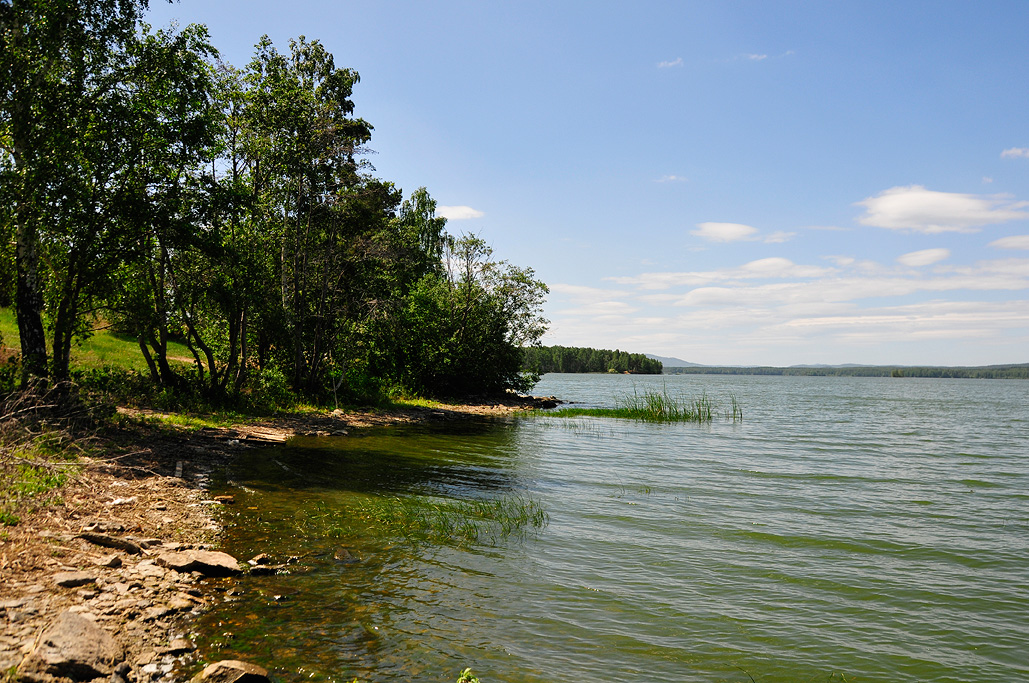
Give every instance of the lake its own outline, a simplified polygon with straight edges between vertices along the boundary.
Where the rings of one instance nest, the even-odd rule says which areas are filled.
[[[281,447],[246,451],[232,464],[218,490],[237,496],[226,520],[225,549],[241,558],[264,552],[278,560],[293,557],[290,575],[241,578],[229,599],[199,619],[197,640],[208,659],[241,658],[267,666],[283,681],[454,681],[467,666],[484,682],[729,681],[764,683],[810,681],[1029,681],[1029,381],[807,377],[546,375],[534,391],[593,406],[612,406],[624,395],[649,390],[709,398],[725,408],[735,395],[745,418],[701,424],[649,424],[615,419],[535,417],[353,432],[349,437],[298,438]]]

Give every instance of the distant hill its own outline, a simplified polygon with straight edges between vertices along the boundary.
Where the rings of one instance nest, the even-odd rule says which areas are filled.
[[[649,358],[660,361],[665,368],[674,367],[699,367],[700,364],[689,362],[673,357],[665,357],[652,354],[644,354]]]
[[[1029,379],[1029,364],[956,367],[922,366],[874,366],[852,365],[839,366],[743,367],[709,366],[677,367],[664,367],[664,374],[711,374],[756,375],[823,376],[858,377],[931,378],[1020,379]]]

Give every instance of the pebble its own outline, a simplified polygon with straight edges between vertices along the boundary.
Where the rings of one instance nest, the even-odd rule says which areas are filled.
[[[92,559],[92,563],[100,567],[109,568],[119,568],[122,564],[121,558],[114,554],[108,554],[110,555],[105,555]]]

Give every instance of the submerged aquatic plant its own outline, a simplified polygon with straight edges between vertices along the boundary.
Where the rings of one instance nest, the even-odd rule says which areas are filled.
[[[529,497],[513,495],[490,499],[458,500],[418,496],[372,496],[359,499],[342,508],[331,507],[321,502],[298,514],[297,525],[305,533],[340,538],[366,534],[373,529],[377,535],[399,536],[409,540],[446,545],[466,545],[476,543],[495,543],[508,538],[542,530],[550,520],[540,501]]]

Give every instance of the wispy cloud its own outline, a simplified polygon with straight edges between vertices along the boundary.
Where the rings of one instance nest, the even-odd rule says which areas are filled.
[[[436,214],[441,217],[451,220],[464,220],[480,218],[484,216],[484,212],[480,211],[468,206],[438,206],[436,210]]]
[[[665,175],[654,182],[662,183],[683,182],[687,182],[688,178],[683,176],[673,175]]]
[[[1000,156],[1003,158],[1029,158],[1029,148],[1022,148],[1012,147],[1002,151]]]
[[[1029,258],[995,259],[968,265],[942,265],[930,249],[903,255],[898,261],[936,263],[932,271],[914,270],[907,264],[888,265],[840,256],[832,257],[838,267],[812,266],[778,258],[761,259],[738,266],[704,272],[681,273],[669,272],[607,278],[616,286],[594,291],[597,300],[569,308],[570,317],[559,311],[551,343],[579,343],[587,346],[603,338],[608,345],[667,354],[711,364],[788,364],[802,362],[846,362],[983,364],[1010,357],[1014,363],[1023,358],[1029,339]],[[935,357],[931,353],[946,348],[948,355]],[[611,297],[613,291],[623,291],[623,296]]]
[[[917,267],[929,265],[945,260],[950,257],[950,250],[945,248],[934,248],[907,253],[897,258],[897,261],[903,265],[911,267]]]
[[[1013,201],[1009,198],[997,195],[990,196],[932,191],[918,185],[889,188],[875,196],[855,204],[866,208],[866,214],[858,218],[858,222],[864,225],[899,230],[905,230],[930,234],[949,232],[975,233],[983,226],[1002,223],[1029,217],[1029,212],[1023,210],[1029,203]]]
[[[785,258],[777,257],[770,257],[749,262],[737,267],[710,271],[672,272],[643,273],[637,276],[609,277],[609,281],[624,285],[633,285],[642,290],[660,290],[678,287],[694,287],[717,283],[735,282],[759,279],[810,278],[824,277],[836,272],[836,269],[819,266],[799,265]]]
[[[593,303],[614,298],[619,298],[627,296],[626,292],[616,290],[569,284],[559,283],[548,285],[552,294],[559,294],[575,301]]]
[[[684,66],[683,58],[679,57],[674,60],[666,61],[662,61],[657,64],[657,68],[669,68],[680,67]]]
[[[776,231],[765,236],[763,241],[770,244],[779,243],[783,243],[789,241],[795,237],[797,233],[784,231]]]
[[[719,243],[750,241],[762,241],[768,244],[784,243],[793,239],[797,233],[786,231],[776,231],[761,237],[760,231],[752,226],[737,223],[706,222],[697,224],[697,229],[690,233],[712,242],[721,242]]]
[[[766,53],[743,53],[738,55],[733,59],[736,61],[762,62],[771,59],[779,59],[794,55],[796,53],[792,50],[789,50],[780,54],[770,55]]]
[[[716,222],[705,222],[697,224],[697,229],[691,232],[695,235],[714,242],[727,242],[744,241],[754,239],[758,232],[757,228],[743,224]]]
[[[989,243],[990,247],[1005,249],[1010,249],[1029,250],[1029,235],[1014,235],[995,240]]]

